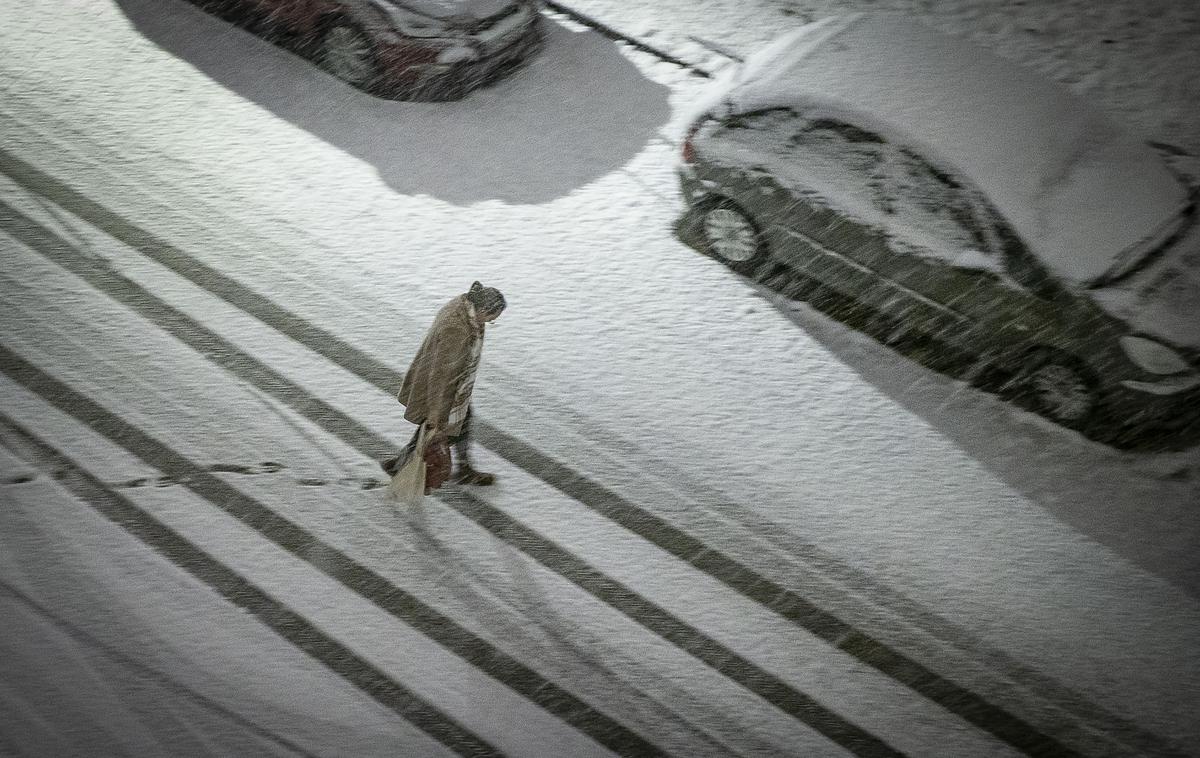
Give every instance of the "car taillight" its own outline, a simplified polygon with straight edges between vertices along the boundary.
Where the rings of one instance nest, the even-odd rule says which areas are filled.
[[[692,140],[703,122],[703,118],[692,124],[688,130],[682,144],[682,158],[685,163],[691,164],[695,162],[696,158],[696,151]]]

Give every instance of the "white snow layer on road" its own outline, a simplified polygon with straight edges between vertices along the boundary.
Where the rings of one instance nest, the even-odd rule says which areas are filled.
[[[766,525],[780,540],[818,549],[870,574],[994,645],[1111,708],[1188,745],[1200,738],[1192,721],[1200,679],[1193,656],[1198,603],[1159,575],[1195,587],[1196,455],[1126,456],[1102,449],[923,370],[805,309],[781,309],[675,240],[671,228],[680,207],[670,172],[675,113],[688,103],[696,83],[667,64],[635,63],[599,36],[552,24],[547,52],[514,77],[451,106],[379,102],[348,90],[308,65],[181,5],[123,0],[115,6],[75,1],[69,14],[2,1],[7,49],[0,130],[4,147],[401,371],[437,307],[477,278],[505,290],[511,308],[489,334],[478,391],[480,416],[584,472],[604,475],[613,457],[638,476],[604,484],[635,494],[655,472],[637,469],[643,449],[730,505],[723,513],[695,501],[638,501],[687,531],[703,519]],[[201,394],[207,384],[147,353],[128,367],[73,362],[68,350],[45,366],[84,385],[111,370],[99,398],[135,425],[155,427],[188,454],[258,462],[286,452],[292,467],[318,477],[358,477],[376,469],[336,443],[263,425],[263,401],[249,398],[197,408],[175,401],[172,413],[198,413],[182,426],[154,411],[146,396]],[[291,346],[253,337],[248,342],[305,386],[403,440],[409,433],[394,402]],[[69,428],[54,438],[72,454],[102,466],[113,452]],[[531,486],[515,471],[506,470],[495,501],[516,511]],[[150,269],[130,252],[109,244],[91,250],[132,277]],[[72,292],[24,282],[21,307],[39,309],[47,296],[66,306]],[[294,486],[255,481],[256,496],[273,503],[295,502]],[[111,313],[73,299],[78,320],[103,323]],[[112,470],[130,478],[153,475],[127,459]],[[220,306],[201,298],[197,312],[225,319]],[[358,507],[382,507],[370,492]],[[69,328],[59,314],[47,328]],[[725,534],[696,535],[719,544]],[[3,289],[18,292],[10,272]]]
[[[258,450],[274,449],[307,479],[343,484],[333,489],[281,488],[277,479],[233,477],[234,481],[332,543],[381,567],[400,586],[413,589],[503,648],[536,662],[553,660],[555,649],[536,655],[537,642],[513,620],[487,607],[493,600],[477,586],[466,594],[452,592],[455,577],[492,577],[501,596],[513,578],[529,583],[528,592],[544,599],[530,608],[533,618],[577,619],[567,636],[590,638],[589,652],[654,693],[667,681],[687,690],[689,702],[721,701],[740,715],[725,727],[724,739],[740,744],[757,741],[773,753],[807,743],[819,755],[836,749],[773,709],[764,710],[710,671],[697,673],[682,653],[641,630],[540,568],[487,557],[497,549],[459,518],[444,526],[427,525],[404,540],[405,523],[394,519],[378,492],[346,494],[375,467],[342,456],[340,444],[319,437],[308,450],[292,428],[262,414],[262,399],[225,378],[215,367],[168,338],[128,345],[106,358],[86,346],[118,344],[117,335],[151,329],[87,291],[71,301],[19,297],[8,320],[30,326],[11,335],[12,346],[44,365],[62,366],[75,357],[81,370],[64,369],[59,376],[120,411],[122,416],[175,449],[195,450],[201,462],[251,460]],[[677,561],[515,470],[504,470],[505,496],[519,518],[624,584],[801,690],[821,692],[821,700],[874,733],[883,734],[907,752],[945,756],[1005,754],[1005,747],[971,730],[929,702],[906,697],[902,687]],[[272,344],[267,329],[160,269],[125,253],[122,273],[211,326],[234,344],[304,383],[306,389],[385,432],[395,422],[372,412],[382,397],[338,369],[318,371],[300,361],[312,355],[288,340]],[[370,612],[336,603],[332,617],[324,606],[339,596],[333,588],[304,584],[295,570],[274,565],[245,530],[214,525],[225,520],[189,497],[166,498],[157,490],[135,492],[159,517],[299,611],[343,636],[362,628],[389,627],[388,619],[372,621]],[[536,748],[475,722],[481,713],[500,724],[523,724],[522,732],[545,745],[554,732],[531,715],[503,709],[496,695],[472,697],[462,713],[435,692],[429,698],[463,722],[519,755],[535,754]],[[405,650],[404,658],[389,665],[403,681],[438,683],[471,692],[480,687],[444,663],[427,671],[402,663],[421,646],[391,630],[388,643],[363,649]],[[586,670],[568,671],[567,681],[594,679],[584,690],[634,724],[637,712],[620,713],[618,703],[636,703],[631,694],[605,696],[616,685]],[[19,258],[27,279],[66,292],[84,289],[34,255]],[[131,376],[119,367],[140,364],[143,355],[153,355],[174,374],[193,378],[187,390],[168,391],[169,377]],[[263,439],[230,438],[225,428],[230,417],[259,419],[252,433]],[[95,315],[72,334],[56,332],[46,325],[70,322],[72,311]],[[559,738],[548,755],[584,755],[585,749]],[[723,719],[709,709],[691,707],[693,723],[719,724]],[[194,408],[225,407],[223,415],[179,420]],[[323,464],[304,454],[325,450],[336,456]],[[664,725],[656,718],[641,728],[662,735]],[[695,743],[677,746],[684,755],[704,752]],[[75,434],[46,430],[42,435],[69,439]],[[417,583],[418,567],[434,581]],[[95,378],[86,367],[107,363]]]
[[[295,755],[266,734],[317,753],[336,754],[349,743],[362,755],[394,755],[397,744],[423,755],[449,754],[440,745],[341,680],[166,560],[150,551],[46,477],[6,490],[4,508],[0,510],[0,596],[4,633],[0,638],[0,711],[5,713],[3,736],[18,743],[17,755],[40,755]],[[32,407],[5,381],[5,401]]]

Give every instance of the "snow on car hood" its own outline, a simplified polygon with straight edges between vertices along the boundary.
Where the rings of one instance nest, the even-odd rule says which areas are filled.
[[[1091,290],[1092,298],[1100,307],[1128,324],[1133,331],[1153,336],[1175,345],[1200,351],[1200,224],[1193,224],[1190,234],[1145,270],[1116,285]]]
[[[513,0],[386,0],[391,4],[406,8],[421,14],[442,19],[447,19],[462,16],[482,19],[487,18],[496,14],[513,4]]]
[[[914,147],[939,164],[962,175],[985,194],[1042,261],[1059,276],[1072,284],[1087,284],[1102,277],[1125,250],[1147,240],[1186,204],[1186,190],[1151,148],[1118,128],[1101,110],[1044,77],[991,54],[972,43],[943,34],[903,16],[892,14],[856,14],[828,18],[781,36],[713,84],[697,106],[719,114],[782,107],[813,107],[836,114],[849,114],[863,126]]]

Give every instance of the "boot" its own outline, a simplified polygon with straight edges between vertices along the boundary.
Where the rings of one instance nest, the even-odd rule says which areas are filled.
[[[495,475],[491,473],[477,471],[468,464],[460,466],[453,480],[457,483],[480,486],[489,486],[495,483]]]
[[[479,471],[474,469],[465,451],[460,449],[459,452],[457,469],[453,477],[455,483],[480,486],[488,486],[494,484],[495,480],[494,474]]]
[[[451,479],[454,483],[481,486],[489,486],[494,484],[496,478],[494,474],[476,471],[470,463],[469,444],[466,432],[453,442],[454,452],[454,457],[457,462],[457,468]]]

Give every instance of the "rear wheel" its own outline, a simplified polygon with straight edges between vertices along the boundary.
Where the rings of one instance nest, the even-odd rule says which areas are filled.
[[[332,23],[322,36],[320,47],[317,53],[317,62],[322,69],[341,80],[356,87],[366,87],[376,78],[378,71],[373,48],[370,39],[358,26],[346,21],[339,20]]]
[[[703,211],[702,230],[708,250],[738,273],[749,274],[767,259],[767,247],[756,224],[743,210],[730,201],[719,201]]]

